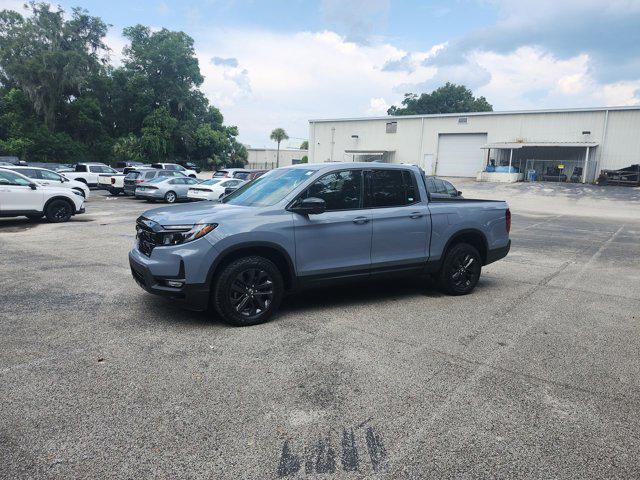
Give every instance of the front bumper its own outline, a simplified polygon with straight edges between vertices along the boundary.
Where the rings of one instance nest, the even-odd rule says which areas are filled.
[[[82,207],[76,210],[76,214],[81,214],[85,213],[85,209],[84,204]]]
[[[188,309],[196,311],[203,311],[207,309],[209,304],[210,291],[208,284],[190,284],[184,283],[183,287],[170,287],[165,284],[166,280],[180,281],[185,282],[183,271],[182,275],[166,277],[154,276],[148,267],[137,260],[132,251],[129,254],[129,260],[132,276],[139,286],[150,293],[179,301]]]

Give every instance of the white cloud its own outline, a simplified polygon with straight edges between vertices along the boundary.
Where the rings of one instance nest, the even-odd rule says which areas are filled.
[[[116,67],[121,65],[123,57],[123,50],[126,45],[128,45],[128,40],[124,37],[118,32],[114,29],[110,29],[106,36],[104,40],[105,44],[110,48],[109,57],[111,61],[112,65],[116,66]]]
[[[396,101],[403,95],[393,90],[398,83],[415,82],[434,72],[433,68],[421,66],[420,61],[430,52],[411,52],[418,59],[415,72],[385,72],[380,68],[389,59],[402,57],[408,53],[388,44],[362,45],[347,41],[341,36],[331,31],[317,32],[278,33],[248,30],[227,30],[214,32],[196,43],[201,68],[206,78],[202,88],[214,104],[220,107],[228,122],[239,126],[241,139],[256,146],[270,144],[268,134],[275,127],[284,127],[291,136],[302,138],[308,137],[308,119],[331,116],[352,116],[384,113],[388,107],[385,100]],[[250,92],[243,88],[229,76],[229,70],[210,62],[213,56],[238,59],[238,73],[243,72],[250,85]]]
[[[475,52],[469,59],[491,72],[491,78],[487,84],[476,90],[477,94],[484,95],[499,110],[525,108],[583,107],[639,104],[640,100],[633,95],[640,86],[640,80],[609,83],[603,84],[596,81],[592,74],[590,56],[583,54],[563,60],[536,47],[522,47],[509,54],[500,54],[492,52]]]
[[[390,106],[387,103],[384,98],[379,97],[377,98],[371,98],[369,104],[369,108],[366,112],[372,115],[386,115],[387,110]]]

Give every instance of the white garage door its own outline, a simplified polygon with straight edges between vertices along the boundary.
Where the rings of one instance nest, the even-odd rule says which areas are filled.
[[[484,156],[486,155],[486,151],[480,148],[487,143],[487,134],[439,134],[439,140],[436,174],[440,176],[465,177],[475,177],[478,172],[482,169]]]

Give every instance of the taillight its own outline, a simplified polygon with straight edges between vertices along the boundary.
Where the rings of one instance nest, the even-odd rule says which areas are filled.
[[[111,178],[111,184],[115,184],[115,178]]]
[[[141,183],[145,180],[143,179],[136,179],[135,182],[137,183]]]
[[[511,227],[511,214],[510,209],[507,208],[505,216],[506,222],[506,229],[509,234]]]

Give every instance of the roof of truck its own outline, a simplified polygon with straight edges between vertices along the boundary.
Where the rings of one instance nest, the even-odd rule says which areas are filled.
[[[363,168],[370,169],[394,169],[412,167],[417,169],[416,165],[406,164],[395,164],[372,162],[327,162],[325,163],[312,163],[300,164],[284,167],[282,168],[290,168],[314,170],[328,169],[332,168],[336,169]]]

